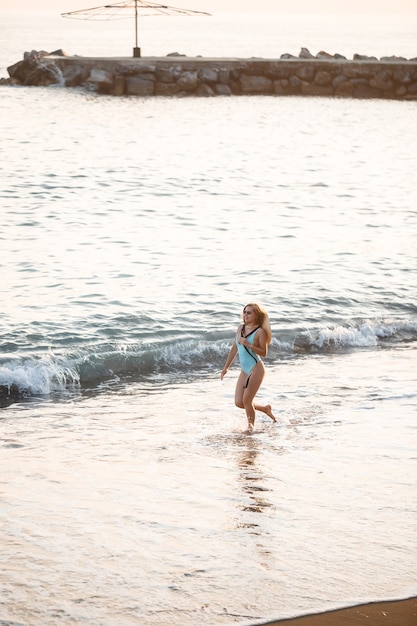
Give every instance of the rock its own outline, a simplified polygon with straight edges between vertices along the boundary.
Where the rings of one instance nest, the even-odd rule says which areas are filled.
[[[296,70],[295,74],[298,77],[302,80],[307,81],[312,81],[314,77],[315,73],[315,68],[311,65],[304,65]]]
[[[94,68],[91,70],[86,82],[95,89],[101,93],[110,93],[113,88],[114,76],[112,72],[105,70]]]
[[[59,49],[54,51],[50,53],[49,52],[49,56],[56,56],[65,57],[69,56],[66,52],[61,49]]]
[[[62,75],[60,71],[54,65],[46,66],[38,65],[26,78],[23,84],[27,86],[47,86],[61,84],[62,82]]]
[[[332,81],[332,76],[329,72],[321,70],[320,70],[316,73],[314,81],[315,83],[316,84],[320,86],[325,86],[329,85]]]
[[[165,68],[156,68],[156,80],[159,82],[168,83],[172,83],[176,81],[181,75],[182,71],[180,67],[176,66],[175,67]]]
[[[360,78],[369,79],[371,76],[371,70],[367,67],[359,67],[356,65],[352,67],[349,63],[343,69],[343,73],[346,77],[351,78]]]
[[[378,61],[378,59],[376,57],[372,56],[363,55],[355,53],[353,59],[357,61]]]
[[[350,82],[346,77],[345,75],[341,74],[339,74],[333,79],[332,84],[334,88],[337,88],[345,83],[350,84]]]
[[[169,83],[165,82],[159,82],[155,84],[155,95],[164,96],[170,96],[177,95],[180,91],[180,89],[176,83],[174,82]]]
[[[89,74],[89,72],[85,67],[77,65],[71,65],[63,68],[63,79],[66,87],[74,87],[82,85],[86,80]]]
[[[168,57],[186,57],[187,55],[176,52],[172,52],[165,55]]]
[[[353,91],[353,87],[352,83],[343,76],[337,76],[333,81],[333,92],[335,96],[347,97],[352,95]]]
[[[180,89],[186,92],[190,92],[195,90],[198,84],[198,78],[197,71],[185,71],[180,77],[177,81],[177,83]]]
[[[396,96],[400,97],[404,97],[407,93],[407,87],[404,85],[399,86],[396,91]]]
[[[279,62],[270,62],[267,73],[268,77],[276,80],[288,77],[290,68]]]
[[[289,81],[286,79],[282,79],[274,81],[274,93],[277,95],[285,95],[289,93]]]
[[[369,82],[365,79],[358,78],[360,79],[352,79],[351,83],[353,88],[352,95],[357,98],[373,98],[380,97],[381,94],[379,90],[375,88],[370,86]]]
[[[131,66],[127,66],[121,65],[117,68],[117,73],[126,77],[129,76],[136,75],[136,68]]]
[[[393,89],[394,84],[391,75],[391,73],[386,70],[382,70],[375,73],[374,77],[370,81],[371,86],[381,90],[388,91]]]
[[[117,74],[114,79],[113,91],[113,95],[118,96],[123,96],[125,92],[125,84],[126,80],[125,76],[121,74]]]
[[[245,64],[244,73],[248,75],[257,76],[263,76],[267,75],[267,74],[270,69],[270,62],[266,62],[260,59],[257,63],[250,62]]]
[[[409,71],[404,69],[395,69],[393,72],[392,76],[394,81],[404,84],[408,84],[412,82],[411,75]]]
[[[261,76],[255,76],[244,74],[242,74],[240,78],[240,82],[242,94],[267,94],[273,92],[273,81],[267,77]]]
[[[218,80],[218,71],[213,69],[207,68],[203,68],[198,71],[198,77],[202,83],[216,83]]]
[[[324,51],[320,51],[316,56],[317,59],[331,59],[335,58],[331,54]]]
[[[393,56],[384,56],[386,57],[381,57],[380,61],[381,60],[383,62],[398,61],[403,62],[407,61],[407,59],[403,57]]]
[[[232,68],[230,71],[230,80],[233,81],[239,81],[242,71],[243,68]]]
[[[40,85],[46,85],[58,82],[56,69],[52,64],[48,67],[43,60],[44,58],[48,56],[48,53],[43,51],[39,52],[33,51],[29,53],[25,51],[24,56],[24,60],[17,63],[7,68],[10,77],[16,80],[21,84],[26,85],[37,85],[37,79]]]
[[[296,76],[291,76],[289,80],[289,85],[291,93],[300,93],[302,88],[302,81]]]
[[[232,95],[232,91],[228,84],[219,83],[214,86],[214,90],[217,95],[228,96]]]
[[[156,65],[154,64],[142,64],[142,63],[136,67],[135,70],[135,74],[139,75],[140,74],[154,74],[156,70]]]
[[[301,87],[301,94],[307,96],[328,96],[333,95],[333,89],[331,85],[324,86],[313,83],[309,83],[303,81]]]
[[[228,84],[230,80],[230,70],[225,68],[220,68],[218,71],[218,82],[222,84]]]
[[[285,53],[280,56],[280,59],[285,60],[292,59],[296,59],[297,57],[289,53]]]
[[[299,58],[306,59],[311,59],[315,58],[314,55],[312,55],[308,49],[304,47],[302,47],[300,52],[299,54]]]
[[[21,71],[23,63],[23,61],[20,61],[6,68],[10,77],[11,78],[16,80],[19,81],[19,76],[22,75]]]
[[[196,97],[197,96],[204,97],[212,96],[216,95],[212,88],[208,85],[204,83],[203,83],[201,84],[200,84],[195,92]]]
[[[36,58],[34,57],[40,58],[46,56],[48,56],[48,52],[44,51],[40,51],[32,50],[31,52],[25,51],[23,55],[23,59],[25,60],[31,58]]]
[[[146,96],[153,95],[155,90],[155,81],[144,77],[142,74],[138,76],[131,76],[126,79],[126,95]]]

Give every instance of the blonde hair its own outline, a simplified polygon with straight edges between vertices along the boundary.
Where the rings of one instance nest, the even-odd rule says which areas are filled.
[[[257,325],[261,327],[265,331],[267,339],[267,345],[271,344],[272,336],[272,332],[268,313],[257,303],[247,303],[243,309],[244,310],[249,306],[253,308],[256,317],[256,321]]]

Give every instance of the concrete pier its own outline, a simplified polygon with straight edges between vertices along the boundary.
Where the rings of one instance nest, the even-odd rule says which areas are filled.
[[[295,95],[312,96],[333,96],[359,98],[386,98],[404,100],[417,100],[417,59],[410,60],[393,57],[380,59],[368,58],[356,58],[352,60],[320,53],[315,57],[310,56],[273,59],[251,58],[247,59],[188,57],[180,56],[125,58],[103,58],[68,56],[33,51],[22,61],[8,68],[11,82],[29,85],[44,85],[59,83],[67,87],[81,87],[104,94],[119,96],[223,96],[254,95],[277,96]]]

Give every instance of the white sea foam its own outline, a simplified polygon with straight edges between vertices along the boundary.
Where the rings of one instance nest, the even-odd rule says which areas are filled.
[[[417,325],[413,323],[404,321],[393,322],[371,321],[367,321],[355,326],[338,326],[331,328],[324,328],[319,331],[317,335],[311,334],[311,340],[312,344],[320,348],[329,347],[356,347],[361,348],[372,347],[376,347],[380,338],[396,337],[402,330],[415,336],[417,331]]]
[[[0,385],[10,389],[13,387],[17,388],[22,393],[27,393],[35,395],[47,395],[54,391],[62,391],[70,387],[80,386],[80,378],[78,373],[74,367],[62,362],[51,355],[47,355],[37,360],[32,358],[26,359],[9,361],[0,366]]]

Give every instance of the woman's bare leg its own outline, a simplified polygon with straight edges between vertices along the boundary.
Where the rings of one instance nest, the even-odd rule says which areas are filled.
[[[235,394],[235,405],[239,408],[244,409],[243,397],[246,383],[249,376],[242,371],[241,371],[236,383]]]
[[[255,410],[262,412],[271,418],[273,422],[276,422],[276,419],[272,412],[272,408],[271,405],[261,405],[255,404]]]
[[[269,416],[273,422],[276,422],[276,418],[273,414],[271,405],[265,405],[255,404],[253,401],[265,375],[265,371],[262,362],[260,366],[257,365],[252,372],[250,380],[247,389],[245,386],[249,376],[243,372],[241,372],[237,381],[235,393],[235,403],[238,408],[245,409],[248,419],[249,428],[252,429],[255,421],[255,411],[257,410]],[[257,371],[254,377],[255,371],[256,369]],[[245,400],[247,404],[245,406]]]
[[[265,375],[265,369],[262,361],[259,361],[252,370],[247,387],[243,391],[243,396],[242,398],[248,421],[249,430],[252,430],[255,422],[255,415],[256,407],[253,401],[260,387]]]

